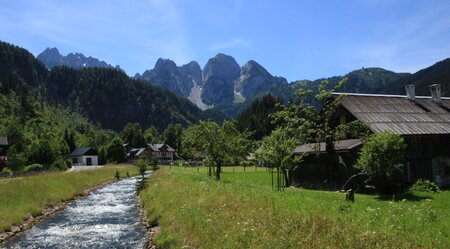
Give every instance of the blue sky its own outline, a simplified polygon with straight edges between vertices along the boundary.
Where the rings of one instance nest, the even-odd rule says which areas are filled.
[[[26,48],[36,56],[47,47],[57,47],[64,56],[71,52],[78,52],[98,58],[114,65],[120,65],[130,76],[151,69],[159,57],[173,59],[179,66],[195,59],[203,67],[207,60],[220,52],[231,55],[242,65],[252,59],[258,62],[274,75],[286,77],[289,81],[304,79],[314,79],[344,74],[363,67],[381,67],[398,72],[415,72],[450,56],[450,1],[424,0],[341,0],[319,1],[281,0],[277,1],[251,0],[144,0],[140,1],[112,0],[87,0],[67,1],[45,0],[0,0],[0,40]]]

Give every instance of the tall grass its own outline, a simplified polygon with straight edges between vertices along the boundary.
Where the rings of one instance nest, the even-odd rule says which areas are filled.
[[[136,166],[124,165],[116,165],[114,166],[106,166],[102,168],[83,171],[71,172],[56,172],[30,176],[13,178],[0,178],[0,231],[4,231],[12,225],[19,224],[30,215],[37,215],[45,208],[56,204],[62,201],[68,200],[76,196],[83,195],[87,189],[96,185],[115,179],[114,175],[117,169],[122,177],[126,176],[126,171],[131,175],[139,174]]]
[[[368,248],[450,248],[450,208],[450,191],[432,194],[415,193],[402,201],[382,200],[375,196],[357,194],[355,203],[346,202],[342,193],[296,189],[287,189],[282,192],[273,191],[270,182],[270,174],[262,171],[258,172],[224,173],[222,182],[217,182],[208,178],[204,172],[197,173],[195,169],[181,169],[172,167],[163,169],[149,178],[148,186],[141,194],[141,200],[153,222],[161,224],[162,232],[155,241],[162,248],[179,248],[185,246],[193,248]]]

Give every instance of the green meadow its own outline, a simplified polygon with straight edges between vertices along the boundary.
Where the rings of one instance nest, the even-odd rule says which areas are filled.
[[[104,167],[90,170],[69,172],[57,172],[45,173],[31,176],[7,178],[0,178],[0,232],[8,229],[13,225],[18,225],[25,219],[31,215],[35,216],[41,213],[44,208],[53,206],[63,201],[69,200],[77,196],[83,195],[87,189],[105,182],[115,180],[115,173],[117,169],[122,177],[126,176],[127,171],[131,175],[137,175],[138,171],[137,167],[129,165],[108,165]]]
[[[158,248],[339,248],[450,248],[450,191],[442,191],[437,193],[419,192],[411,192],[398,197],[393,202],[392,197],[383,198],[373,195],[355,194],[355,203],[347,202],[343,193],[289,188],[280,192],[272,190],[270,173],[264,168],[247,167],[244,172],[243,167],[226,167],[222,176],[222,182],[217,182],[206,176],[206,168],[164,167],[148,179],[147,186],[140,194],[142,203],[147,210],[148,222],[153,225],[160,225],[162,230],[155,240]]]

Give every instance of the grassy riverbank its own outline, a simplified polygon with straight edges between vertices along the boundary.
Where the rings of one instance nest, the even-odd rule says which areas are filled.
[[[162,169],[149,178],[147,187],[141,194],[141,201],[147,210],[150,222],[158,221],[163,231],[156,237],[156,243],[162,248],[179,248],[186,246],[193,248],[372,248],[450,248],[450,211],[447,207],[450,203],[450,191],[436,193],[415,193],[400,201],[382,200],[375,196],[357,194],[355,204],[345,202],[343,193],[294,189],[287,189],[281,193],[271,190],[270,174],[264,171],[256,172],[237,173],[237,167],[234,173],[224,173],[222,182],[216,182],[205,176],[204,172],[197,173],[195,169],[173,168]]]
[[[45,208],[70,199],[76,196],[83,195],[87,189],[102,183],[113,180],[116,170],[119,170],[121,176],[126,176],[126,171],[131,175],[139,174],[137,167],[129,165],[109,165],[102,168],[82,171],[70,172],[55,172],[23,177],[11,178],[0,178],[0,232],[10,228],[13,225],[19,224],[30,215],[37,215]]]

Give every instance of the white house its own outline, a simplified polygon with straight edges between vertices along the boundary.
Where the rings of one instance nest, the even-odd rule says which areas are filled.
[[[74,150],[71,154],[72,166],[94,166],[98,165],[98,154],[93,148],[89,147],[86,147],[82,148],[78,148]]]

